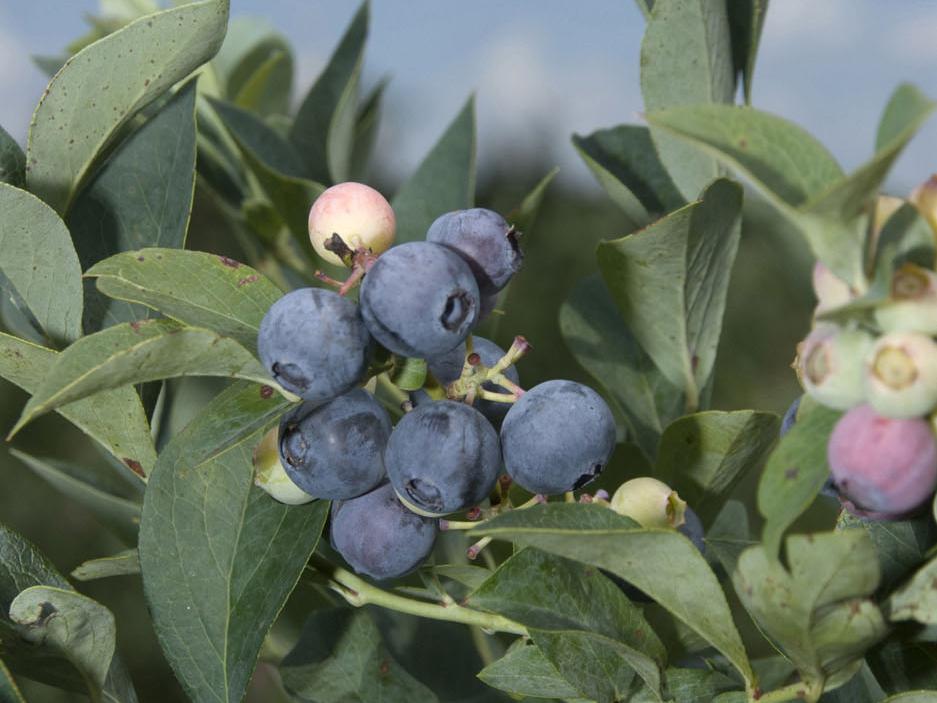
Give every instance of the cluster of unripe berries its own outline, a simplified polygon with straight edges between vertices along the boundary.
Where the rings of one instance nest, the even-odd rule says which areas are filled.
[[[289,411],[255,451],[256,482],[282,502],[299,503],[319,498],[333,500],[330,528],[331,544],[355,570],[378,579],[396,578],[415,569],[432,551],[441,517],[474,509],[488,499],[503,473],[524,489],[538,495],[560,494],[581,487],[602,472],[617,442],[613,416],[603,399],[591,388],[572,381],[552,380],[523,391],[513,365],[530,348],[520,336],[506,352],[490,341],[470,334],[522,263],[516,232],[499,214],[481,208],[446,213],[433,222],[424,241],[394,245],[395,219],[392,208],[377,191],[358,183],[343,183],[326,190],[310,208],[309,231],[313,247],[323,257],[352,271],[344,283],[320,276],[339,289],[303,288],[288,293],[271,306],[260,326],[257,352],[274,380],[304,401]],[[405,412],[395,427],[385,407],[363,385],[395,363],[391,357],[426,360],[428,382],[405,403]],[[357,304],[349,296],[360,281]]]
[[[876,519],[897,519],[912,514],[927,502],[937,487],[937,445],[932,418],[937,404],[937,272],[907,260],[894,269],[888,299],[876,303],[865,317],[848,316],[848,322],[836,323],[825,315],[853,302],[867,291],[854,289],[820,262],[815,265],[812,284],[818,300],[813,329],[799,346],[795,367],[807,395],[829,408],[845,411],[828,441],[828,458],[832,481],[844,506],[855,514]],[[925,215],[929,214],[922,201],[937,184],[934,178],[911,197]]]

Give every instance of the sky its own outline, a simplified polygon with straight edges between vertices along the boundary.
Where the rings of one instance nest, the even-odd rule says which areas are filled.
[[[365,62],[365,85],[390,76],[385,114],[378,140],[378,157],[392,174],[409,174],[471,93],[475,92],[478,108],[480,169],[493,168],[523,150],[538,152],[543,160],[560,165],[562,178],[568,185],[597,189],[570,144],[569,135],[640,120],[639,55],[644,21],[633,0],[474,0],[372,0],[372,21]],[[799,123],[822,141],[848,170],[856,167],[871,155],[878,118],[891,91],[902,81],[913,81],[927,94],[937,98],[937,0],[771,0],[755,76],[753,105]],[[97,9],[98,0],[0,0],[0,124],[24,142],[30,114],[44,87],[46,77],[30,62],[29,54],[54,54],[85,29],[81,17]],[[350,0],[232,0],[232,16],[261,16],[289,37],[297,55],[297,95],[306,90],[324,65],[358,5]],[[888,190],[900,195],[937,170],[937,116],[910,145],[895,168]]]

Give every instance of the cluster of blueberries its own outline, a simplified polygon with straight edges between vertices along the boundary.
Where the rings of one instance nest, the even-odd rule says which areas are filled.
[[[332,281],[340,290],[312,287],[290,291],[270,307],[260,326],[257,352],[273,379],[304,401],[288,412],[255,452],[258,480],[272,495],[286,502],[332,499],[330,533],[332,545],[356,571],[380,580],[398,577],[415,569],[432,552],[441,517],[474,508],[489,498],[502,473],[532,494],[551,495],[575,490],[595,478],[608,462],[616,443],[615,421],[607,405],[593,389],[576,382],[555,379],[522,391],[514,364],[529,348],[520,336],[507,352],[488,340],[471,334],[474,327],[493,308],[496,296],[522,264],[516,231],[498,213],[478,208],[445,213],[432,224],[424,241],[394,245],[394,212],[379,193],[359,183],[345,183],[330,188],[317,199],[310,212],[309,228],[313,246],[324,258],[344,264],[352,271],[345,282]],[[424,359],[429,372],[423,389],[413,392],[396,427],[384,406],[362,385],[386,368],[391,353],[396,359]],[[348,295],[360,281],[357,304]]]
[[[851,305],[867,291],[853,288],[820,262],[814,268],[813,285],[818,301],[812,330],[799,346],[795,367],[806,394],[824,406],[845,412],[835,425],[826,448],[831,475],[824,492],[837,497],[846,509],[859,516],[880,521],[911,517],[927,503],[937,488],[937,446],[933,417],[937,404],[937,273],[909,261],[894,270],[889,297],[871,307],[865,320],[836,315],[841,308]],[[784,420],[782,432],[786,433],[796,419],[800,401],[795,401]]]

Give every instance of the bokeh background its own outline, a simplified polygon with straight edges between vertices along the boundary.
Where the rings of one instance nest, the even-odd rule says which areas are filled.
[[[556,312],[575,281],[594,270],[593,250],[597,241],[627,234],[627,220],[605,196],[571,146],[570,135],[642,119],[638,72],[643,17],[629,0],[524,0],[478,0],[472,3],[432,0],[373,0],[363,87],[389,77],[372,182],[389,195],[416,166],[472,91],[476,94],[478,114],[478,203],[506,213],[554,164],[562,167],[528,241],[528,264],[515,283],[525,291],[501,322],[501,328],[526,335],[537,349],[519,368],[525,385],[558,376],[586,379],[564,348],[556,326]],[[928,0],[772,0],[755,75],[754,105],[796,121],[817,136],[849,170],[871,155],[879,113],[897,83],[911,80],[933,97],[937,95],[937,1]],[[734,274],[716,376],[715,406],[724,409],[747,407],[782,412],[799,391],[789,367],[796,342],[808,331],[812,295],[809,288],[810,259],[802,242],[752,197]],[[30,55],[54,55],[84,30],[83,15],[97,11],[98,0],[0,0],[0,124],[24,144],[31,112],[47,81],[33,64]],[[38,544],[65,573],[83,560],[123,549],[84,509],[67,501],[0,448],[0,519]],[[232,0],[232,15],[252,15],[278,28],[293,43],[297,64],[294,99],[299,100],[322,68],[358,4],[348,0]],[[155,645],[137,578],[83,584],[83,591],[107,604],[117,613],[121,652],[130,668],[143,701],[184,700]],[[18,436],[15,444],[27,452],[93,464],[102,462],[77,431],[55,417],[45,417]],[[886,191],[902,196],[937,169],[937,123],[924,127],[897,163]],[[196,209],[189,246],[235,255],[237,251],[207,209]],[[213,382],[184,381],[176,388],[188,401],[174,422],[181,426],[219,387]],[[10,428],[26,398],[18,389],[0,380],[0,428]],[[30,700],[71,700],[49,689],[35,686]],[[262,670],[254,700],[273,700]]]

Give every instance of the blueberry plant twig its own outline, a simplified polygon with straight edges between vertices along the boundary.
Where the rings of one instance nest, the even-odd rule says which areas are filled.
[[[461,400],[471,403],[476,397],[500,402],[511,403],[515,402],[523,395],[524,390],[505,377],[504,371],[525,356],[532,348],[524,337],[517,335],[508,351],[492,366],[488,367],[483,364],[478,354],[472,351],[471,337],[468,338],[466,358],[461,376],[446,387],[447,395],[452,400]],[[486,382],[492,382],[511,391],[508,393],[490,391],[482,387]]]
[[[478,627],[489,632],[503,632],[528,637],[528,630],[522,625],[497,614],[487,613],[456,604],[446,605],[424,602],[390,593],[367,582],[348,571],[314,554],[310,560],[310,565],[328,579],[330,587],[352,606],[359,607],[370,604],[403,613],[431,619],[454,622]]]

